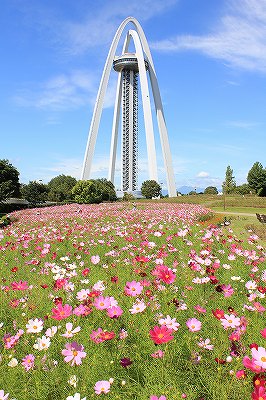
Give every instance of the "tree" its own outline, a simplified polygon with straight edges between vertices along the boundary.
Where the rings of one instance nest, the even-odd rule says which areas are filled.
[[[232,194],[234,191],[236,187],[235,177],[233,175],[233,169],[229,166],[227,166],[225,177],[225,181],[223,183],[223,193],[226,194]]]
[[[246,195],[251,193],[249,192],[252,192],[251,187],[246,183],[243,184],[238,186],[237,185],[235,189],[235,193],[242,195]]]
[[[72,192],[75,201],[79,203],[99,203],[107,200],[111,201],[116,200],[116,195],[115,191],[114,186],[111,182],[105,179],[98,179],[94,180],[92,179],[90,180],[82,181],[78,181],[77,184],[73,187]]]
[[[18,170],[7,160],[6,159],[2,159],[1,161],[0,159],[0,201],[2,201],[10,197],[20,197],[20,193],[19,174]]]
[[[43,203],[47,200],[48,194],[48,189],[47,185],[36,181],[30,181],[29,184],[25,184],[21,186],[21,190],[22,196],[32,204],[36,205],[37,204]]]
[[[48,198],[49,200],[54,201],[60,202],[66,200],[71,200],[72,196],[72,188],[76,185],[77,181],[74,177],[68,176],[62,174],[52,179],[48,182],[48,190],[49,188]]]
[[[115,187],[111,181],[110,181],[105,178],[99,178],[101,179],[97,179],[94,181],[99,190],[102,194],[102,201],[113,201],[117,200],[116,191],[115,192]]]
[[[204,194],[212,195],[216,195],[218,194],[218,190],[217,188],[212,186],[208,186],[204,191]]]
[[[150,199],[154,197],[159,197],[161,194],[161,187],[159,183],[158,183],[154,180],[147,180],[142,183],[141,190],[142,195],[147,198]]]
[[[262,165],[260,162],[255,162],[252,167],[249,171],[247,176],[247,180],[249,185],[252,189],[254,189],[257,194],[262,193],[264,192],[264,188],[266,191],[266,170]]]

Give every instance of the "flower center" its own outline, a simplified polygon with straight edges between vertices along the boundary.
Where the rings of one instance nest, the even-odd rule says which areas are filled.
[[[74,357],[76,357],[78,355],[78,351],[74,350],[73,353]]]
[[[266,362],[266,357],[264,355],[262,358],[261,356],[261,361],[264,362]]]

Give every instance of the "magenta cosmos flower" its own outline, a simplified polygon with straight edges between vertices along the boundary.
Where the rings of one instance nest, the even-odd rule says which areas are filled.
[[[66,303],[63,307],[62,303],[58,303],[57,308],[53,308],[52,311],[53,313],[51,317],[54,319],[59,320],[61,320],[69,317],[72,313],[72,306],[71,306],[67,304]]]
[[[99,395],[103,393],[106,394],[110,391],[110,382],[108,381],[99,381],[95,383],[94,389],[96,394]]]
[[[29,282],[25,281],[20,280],[19,282],[12,282],[11,285],[12,289],[15,290],[27,290],[29,288],[28,283]]]
[[[86,356],[86,352],[83,351],[84,347],[76,342],[71,342],[73,343],[68,343],[65,345],[65,349],[62,350],[62,355],[65,356],[64,361],[67,362],[71,362],[71,366],[78,365],[82,364],[82,358],[85,358]]]
[[[173,330],[168,328],[164,325],[161,326],[155,326],[150,332],[149,331],[151,340],[156,344],[160,344],[169,342],[170,341],[174,338],[172,334]]]
[[[142,291],[143,290],[143,286],[139,283],[141,282],[131,281],[133,282],[127,282],[125,287],[124,289],[125,293],[129,296],[135,296],[139,295]]]
[[[189,330],[189,331],[194,332],[201,330],[201,326],[202,326],[201,322],[195,318],[191,318],[187,320],[186,324]]]
[[[153,395],[151,395],[150,398],[150,400],[166,400],[168,399],[164,396],[163,395],[158,398],[157,396]]]

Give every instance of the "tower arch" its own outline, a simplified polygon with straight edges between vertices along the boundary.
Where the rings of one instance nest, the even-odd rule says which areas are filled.
[[[135,48],[141,89],[146,137],[148,159],[149,173],[149,178],[158,181],[155,144],[149,90],[145,63],[148,63],[148,72],[150,79],[154,101],[163,156],[166,173],[168,193],[170,197],[176,197],[176,192],[171,155],[167,131],[157,79],[153,62],[146,37],[139,22],[133,17],[127,17],[120,25],[113,39],[106,61],[100,83],[90,127],[83,165],[81,180],[89,179],[91,167],[99,126],[103,105],[111,70],[120,38],[127,24],[132,23],[136,29],[128,31],[123,47],[123,54],[127,53],[131,39],[133,40]],[[120,113],[121,106],[122,84],[121,72],[119,72],[118,78],[114,111],[112,131],[110,151],[110,159],[108,179],[114,182],[114,174]],[[129,176],[134,175],[133,167],[128,165]],[[132,144],[129,143],[126,148],[129,153],[132,154]]]

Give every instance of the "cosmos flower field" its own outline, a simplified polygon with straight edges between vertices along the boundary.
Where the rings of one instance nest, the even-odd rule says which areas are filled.
[[[128,203],[93,205],[70,205],[19,211],[12,214],[16,221],[0,231],[1,310],[0,315],[0,400],[86,400],[95,398],[129,400],[213,400],[266,399],[265,381],[266,359],[266,261],[266,249],[258,237],[250,232],[242,232],[237,238],[230,226],[221,228],[214,224],[201,222],[211,211],[198,205],[147,203],[139,203],[136,210]]]

